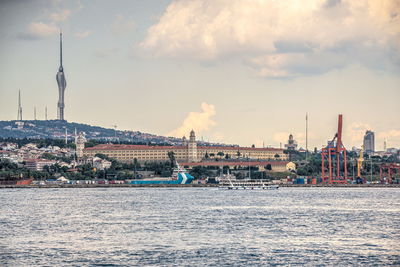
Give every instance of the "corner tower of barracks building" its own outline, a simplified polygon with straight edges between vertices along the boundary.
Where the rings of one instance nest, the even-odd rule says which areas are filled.
[[[218,153],[221,152],[233,159],[237,158],[239,154],[241,157],[262,160],[275,160],[278,154],[280,160],[287,160],[287,155],[283,153],[284,149],[272,148],[258,148],[246,147],[224,146],[197,146],[194,131],[191,131],[189,141],[181,146],[160,146],[138,145],[101,144],[90,148],[84,148],[83,153],[84,156],[94,156],[97,154],[104,154],[119,161],[128,163],[133,161],[136,158],[139,162],[154,161],[169,161],[168,152],[173,151],[178,162],[199,162],[205,158],[206,153],[209,155],[214,154],[216,158]]]

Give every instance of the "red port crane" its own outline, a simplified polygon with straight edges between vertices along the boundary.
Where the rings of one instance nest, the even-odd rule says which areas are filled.
[[[398,163],[382,163],[380,167],[380,179],[382,184],[389,183],[387,184],[391,184],[393,183],[393,179],[395,174],[400,174],[400,164]]]
[[[342,142],[342,134],[343,118],[342,114],[339,114],[338,121],[338,130],[333,139],[329,142],[327,147],[322,148],[321,156],[322,162],[321,164],[322,182],[326,184],[332,184],[337,183],[346,184],[348,179],[347,172],[347,167],[346,150]]]

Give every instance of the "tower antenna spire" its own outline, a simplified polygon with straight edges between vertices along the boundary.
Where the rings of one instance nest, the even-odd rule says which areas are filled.
[[[60,65],[62,68],[62,31],[60,28]]]

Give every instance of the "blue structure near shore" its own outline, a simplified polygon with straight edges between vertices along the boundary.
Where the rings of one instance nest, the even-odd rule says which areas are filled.
[[[129,183],[131,184],[140,184],[144,185],[159,184],[189,184],[193,181],[194,177],[187,173],[182,172],[178,172],[180,173],[177,173],[177,179],[167,179],[157,178],[146,180],[134,180]]]
[[[294,182],[294,184],[305,184],[305,179],[303,178],[296,178]]]

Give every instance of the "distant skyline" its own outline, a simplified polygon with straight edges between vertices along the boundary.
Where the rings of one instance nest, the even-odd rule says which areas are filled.
[[[308,112],[308,149],[321,148],[336,133],[338,113],[344,114],[344,145],[350,150],[352,146],[361,147],[366,129],[375,131],[375,150],[382,150],[386,138],[388,147],[400,147],[400,2],[395,0],[303,0],[274,1],[270,0],[194,0],[190,1],[176,0],[142,1],[137,0],[97,1],[20,0],[0,2],[0,120],[16,120],[18,110],[18,93],[20,89],[24,119],[33,119],[35,106],[38,119],[45,119],[46,105],[49,119],[57,119],[58,86],[55,77],[59,67],[59,31],[63,31],[63,65],[68,84],[65,93],[65,120],[112,128],[116,124],[120,130],[136,130],[155,134],[181,137],[194,128],[198,139],[250,146],[284,146],[291,132],[301,147],[305,147],[305,117]]]

